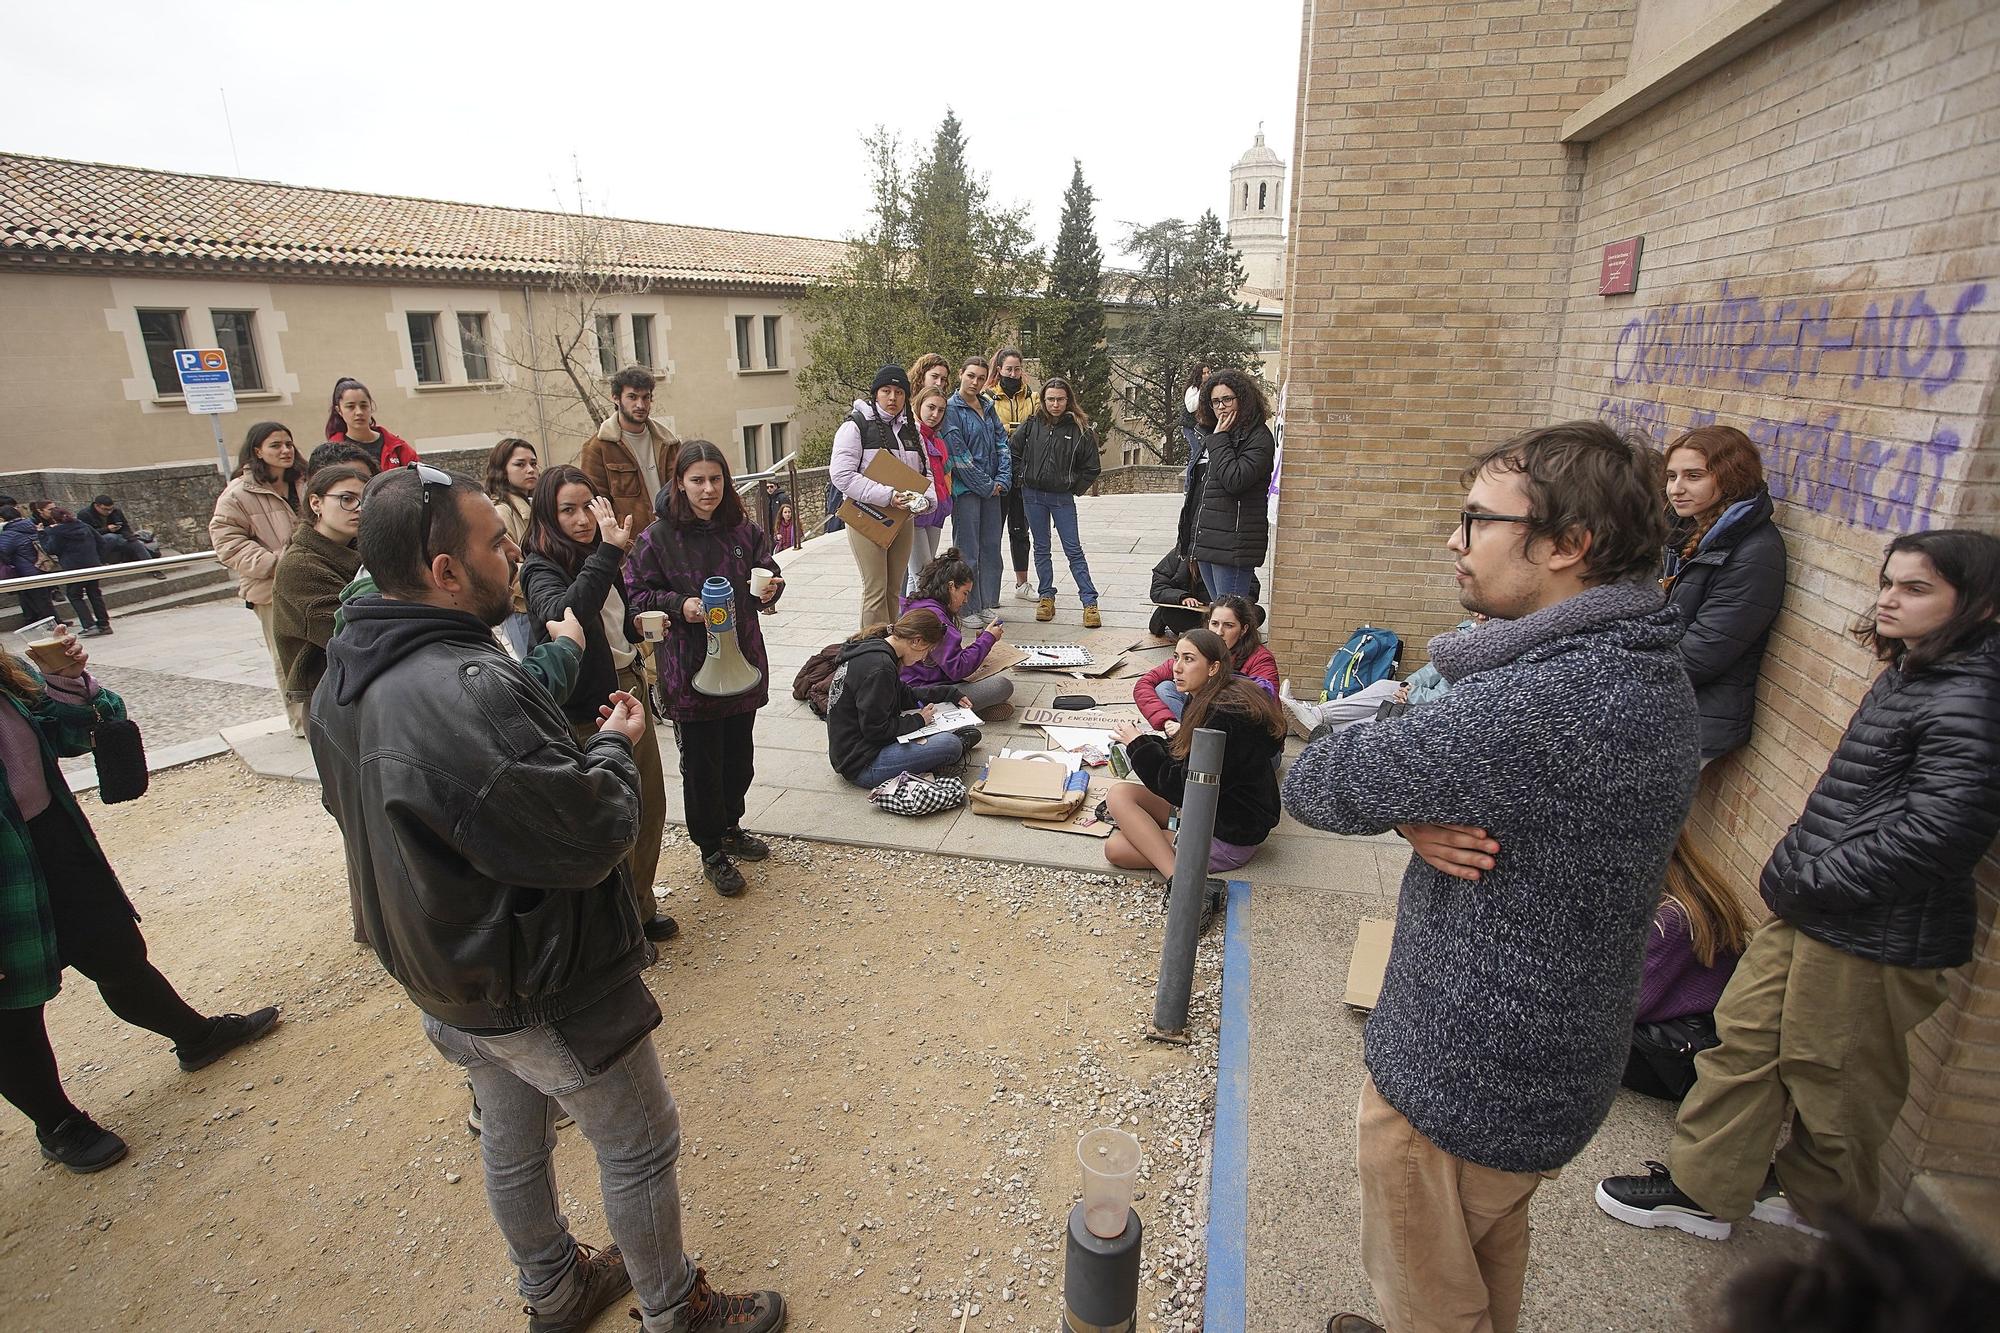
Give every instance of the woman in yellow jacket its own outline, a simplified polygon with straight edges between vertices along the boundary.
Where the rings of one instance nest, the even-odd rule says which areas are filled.
[[[238,470],[218,499],[208,529],[217,558],[237,576],[240,596],[257,617],[282,688],[283,676],[273,630],[272,605],[276,565],[298,524],[305,475],[290,430],[278,422],[260,422],[250,427],[241,450]],[[286,710],[294,736],[304,736],[304,705],[287,702]]]

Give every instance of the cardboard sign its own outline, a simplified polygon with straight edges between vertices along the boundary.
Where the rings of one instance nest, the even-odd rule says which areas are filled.
[[[1112,729],[1122,724],[1137,723],[1139,719],[1130,713],[1112,713],[1100,711],[1076,711],[1031,707],[1022,711],[1019,721],[1022,726],[1049,726],[1098,729]]]
[[[1060,799],[1064,794],[1069,773],[1066,764],[1035,759],[997,757],[988,761],[984,789],[988,795],[1036,799]]]
[[[1378,1000],[1384,979],[1392,941],[1394,925],[1393,919],[1363,918],[1359,923],[1348,972],[1345,1004],[1364,1011],[1372,1010]]]
[[[1067,820],[1022,820],[1024,827],[1046,831],[1073,834],[1102,839],[1107,838],[1116,828],[1111,822],[1097,819],[1093,811],[1104,798],[1105,790],[1094,781],[1076,815]]]
[[[966,683],[977,682],[1012,667],[1025,659],[1026,654],[1003,639],[994,643],[978,669],[966,678]]]
[[[847,495],[837,511],[837,517],[885,550],[892,545],[901,531],[915,516],[907,511],[893,506],[881,507],[863,503]],[[859,475],[895,490],[932,493],[933,480],[903,463],[889,451],[877,451]]]

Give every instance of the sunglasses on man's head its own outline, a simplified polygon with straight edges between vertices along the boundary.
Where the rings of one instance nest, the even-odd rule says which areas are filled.
[[[423,559],[427,564],[431,557],[429,541],[432,520],[431,493],[433,487],[451,488],[452,482],[450,475],[435,467],[413,460],[404,467],[416,475],[420,484],[420,551]]]

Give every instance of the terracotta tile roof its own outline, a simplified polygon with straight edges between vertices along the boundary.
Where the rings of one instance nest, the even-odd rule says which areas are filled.
[[[575,254],[580,234],[587,235],[610,271],[665,285],[798,287],[832,269],[845,247],[838,241],[617,219],[582,219],[561,212],[491,207],[0,153],[0,259],[109,265],[391,276],[407,279],[530,278],[559,272]]]

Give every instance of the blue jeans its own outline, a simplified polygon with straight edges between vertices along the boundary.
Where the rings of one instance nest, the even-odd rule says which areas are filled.
[[[965,743],[954,733],[942,733],[911,742],[894,742],[884,747],[875,758],[853,781],[856,786],[870,789],[904,772],[916,774],[928,773],[959,763],[965,754]]]
[[[1188,697],[1170,678],[1159,683],[1154,689],[1160,701],[1170,712],[1175,719],[1183,718]]]
[[[1004,496],[978,496],[968,494],[955,496],[952,515],[954,543],[974,570],[974,590],[964,610],[968,612],[993,609],[999,606],[1002,565],[1001,546],[1006,500]]]
[[[1081,603],[1086,607],[1097,605],[1098,598],[1079,537],[1075,496],[1066,493],[1042,491],[1030,488],[1022,491],[1033,542],[1033,558],[1040,596],[1046,598],[1054,596],[1050,526],[1053,520],[1056,535],[1061,541]]]
[[[1212,600],[1234,593],[1249,598],[1255,572],[1254,568],[1214,564],[1207,561],[1199,561],[1199,572]]]
[[[543,1024],[502,1036],[476,1037],[425,1015],[424,1032],[447,1060],[466,1069],[482,1114],[481,1148],[489,1207],[518,1271],[518,1291],[537,1311],[560,1318],[575,1297],[576,1243],[560,1210],[553,1166],[557,1104],[574,1119],[598,1159],[606,1223],[624,1258],[648,1330],[668,1328],[670,1310],[685,1301],[695,1278],[683,1249],[676,1163],[682,1140],[677,1108],[666,1084],[650,1034],[601,1074],[589,1078],[555,1027]]]

